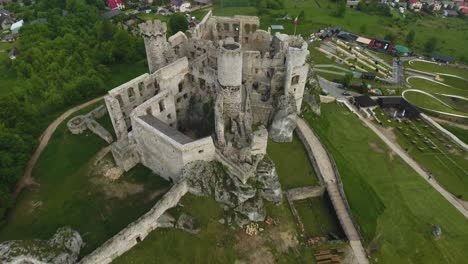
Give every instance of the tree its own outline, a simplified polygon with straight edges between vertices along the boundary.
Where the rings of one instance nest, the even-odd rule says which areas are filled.
[[[174,34],[180,31],[184,32],[185,31],[188,29],[188,22],[184,15],[177,13],[172,16],[169,21],[169,25],[170,33]]]
[[[433,52],[435,49],[437,45],[437,43],[438,41],[436,37],[432,37],[430,38],[425,42],[424,46],[424,50],[429,53],[429,52]]]
[[[301,21],[305,21],[306,19],[305,13],[304,10],[300,10],[302,11],[300,12],[298,17]]]
[[[345,15],[346,9],[346,1],[344,0],[338,0],[337,2],[337,6],[336,10],[334,14],[337,17],[343,17]]]
[[[347,73],[343,78],[342,83],[344,87],[349,88],[351,84],[353,78],[353,74],[351,73]]]
[[[390,32],[388,32],[385,36],[384,38],[387,40],[394,41],[396,39],[396,35],[394,33]]]
[[[410,45],[413,43],[415,36],[415,32],[413,29],[409,31],[406,37],[406,42],[409,46]]]

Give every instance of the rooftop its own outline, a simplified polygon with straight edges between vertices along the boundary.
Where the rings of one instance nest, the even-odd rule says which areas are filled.
[[[143,115],[145,116],[140,116],[139,118],[151,126],[172,139],[181,144],[186,144],[194,141],[193,139],[187,136],[176,129],[169,126],[155,117],[151,115]]]

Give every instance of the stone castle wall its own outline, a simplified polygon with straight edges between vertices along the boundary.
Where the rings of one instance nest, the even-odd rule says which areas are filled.
[[[158,220],[164,212],[171,208],[176,206],[181,198],[188,192],[188,187],[186,182],[182,181],[173,186],[156,204],[151,210],[107,241],[100,247],[84,258],[78,263],[83,264],[106,264],[110,263],[115,259],[129,250],[140,241],[144,240],[147,235],[158,227]]]

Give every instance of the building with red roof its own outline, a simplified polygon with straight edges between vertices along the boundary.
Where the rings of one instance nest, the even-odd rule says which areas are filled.
[[[121,0],[107,0],[107,6],[112,9],[124,9],[125,7],[125,3]]]

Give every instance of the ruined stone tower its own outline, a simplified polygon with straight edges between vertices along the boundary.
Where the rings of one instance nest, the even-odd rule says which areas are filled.
[[[242,81],[243,55],[240,43],[234,42],[233,38],[228,38],[223,41],[221,41],[217,52],[217,72],[219,93],[217,99],[217,107],[216,112],[217,118],[216,127],[217,131],[218,143],[224,144],[225,136],[224,130],[228,128],[233,136],[245,139],[250,132],[251,128],[251,124],[245,120],[246,112],[250,110],[247,93],[244,89]]]
[[[162,23],[159,19],[154,21],[148,21],[139,25],[140,31],[143,37],[147,56],[148,64],[150,73],[154,73],[158,69],[166,65],[168,61],[168,55],[169,45],[166,38],[166,34],[167,28],[166,23]]]

